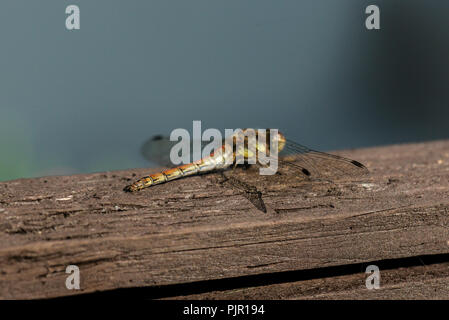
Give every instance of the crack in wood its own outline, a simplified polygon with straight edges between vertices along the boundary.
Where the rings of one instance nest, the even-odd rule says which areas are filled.
[[[439,254],[414,256],[392,259],[387,259],[357,263],[323,267],[308,269],[266,273],[234,277],[164,285],[114,289],[101,292],[96,292],[64,297],[56,298],[52,300],[64,300],[100,298],[151,299],[156,299],[185,296],[204,293],[243,289],[270,285],[302,282],[315,279],[319,279],[334,278],[349,275],[364,274],[367,266],[372,265],[378,266],[380,270],[399,270],[403,268],[407,268],[421,266],[441,265],[449,262],[449,253]]]
[[[303,210],[307,210],[319,208],[334,208],[336,207],[332,204],[320,205],[320,204],[318,205],[309,206],[303,207],[285,208],[282,208],[274,209],[275,212],[279,214],[282,213],[295,212]]]

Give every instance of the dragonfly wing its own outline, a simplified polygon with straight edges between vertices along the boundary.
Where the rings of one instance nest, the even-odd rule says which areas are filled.
[[[170,137],[160,135],[156,135],[149,139],[142,145],[141,149],[141,153],[144,158],[160,166],[169,167],[173,167],[175,166],[170,159],[170,152],[173,146],[179,143],[179,141],[170,141]],[[193,141],[190,141],[190,147],[189,157],[193,162]],[[200,141],[201,147],[201,151],[207,145],[211,143],[210,141]]]
[[[287,140],[286,144],[283,150],[280,154],[282,160],[279,162],[289,166],[296,166],[306,170],[302,172],[314,178],[326,178],[345,176],[359,176],[367,173],[368,169],[358,161],[327,153],[314,150],[290,140]]]
[[[170,160],[170,152],[171,148],[176,142],[172,142],[166,137],[160,135],[156,135],[149,139],[142,145],[141,149],[141,153],[144,158],[160,166],[167,167],[174,167]]]

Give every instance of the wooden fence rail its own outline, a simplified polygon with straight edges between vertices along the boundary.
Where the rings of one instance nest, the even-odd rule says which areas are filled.
[[[239,299],[317,299],[426,298],[449,299],[449,140],[425,143],[352,150],[338,153],[366,164],[370,171],[369,175],[352,180],[342,179],[333,182],[278,179],[276,183],[262,182],[252,194],[235,187],[217,173],[182,179],[134,193],[123,193],[123,186],[148,173],[145,169],[78,175],[15,180],[0,183],[0,298],[48,298],[78,295],[132,295],[152,298]],[[371,264],[378,265],[381,273],[380,290],[368,290],[365,285],[365,267]],[[80,267],[81,290],[68,290],[65,285],[68,264]],[[267,212],[261,211],[256,202],[262,200]]]

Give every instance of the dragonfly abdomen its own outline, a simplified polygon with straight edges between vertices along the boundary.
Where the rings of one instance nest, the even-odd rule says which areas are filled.
[[[183,165],[154,174],[144,177],[138,180],[132,184],[124,188],[124,191],[132,192],[141,190],[145,188],[178,179],[180,178],[197,174],[201,172],[207,172],[224,167],[224,161],[219,161],[218,157],[211,156],[192,163]]]
[[[177,179],[187,176],[193,175],[197,174],[200,170],[197,164],[193,163],[189,164],[170,169],[154,174],[149,175],[142,178],[138,180],[124,189],[126,191],[132,192],[140,190],[151,186],[160,184]]]

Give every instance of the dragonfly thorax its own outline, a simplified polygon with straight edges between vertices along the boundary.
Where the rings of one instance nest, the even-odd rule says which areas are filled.
[[[234,155],[243,157],[245,160],[253,158],[254,159],[258,158],[261,153],[267,156],[277,156],[278,153],[283,150],[286,144],[286,139],[284,135],[277,130],[269,129],[244,129],[237,132],[232,135],[232,140],[228,140],[229,144],[233,144]],[[273,147],[277,149],[276,152],[272,152]]]

